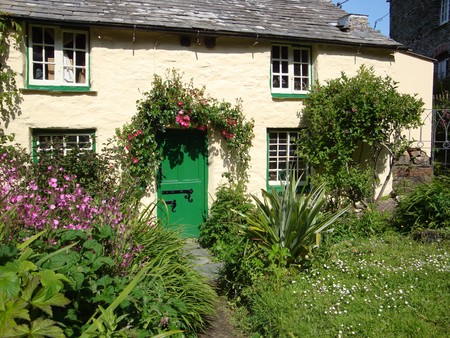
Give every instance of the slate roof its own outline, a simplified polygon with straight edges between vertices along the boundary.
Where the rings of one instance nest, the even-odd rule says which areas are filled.
[[[131,26],[141,29],[199,32],[213,34],[233,34],[274,39],[284,39],[391,48],[398,48],[400,44],[370,28],[343,32],[337,26],[338,19],[348,13],[340,9],[328,0],[165,0],[82,0],[78,1],[62,0],[0,0],[0,11],[18,18],[47,21],[60,21],[90,25]]]

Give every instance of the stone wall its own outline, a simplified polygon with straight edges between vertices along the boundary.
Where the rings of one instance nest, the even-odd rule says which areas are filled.
[[[433,173],[430,158],[425,152],[417,148],[406,150],[404,153],[396,162],[393,171],[393,191],[398,194],[408,191],[417,184],[430,181]]]
[[[413,52],[430,57],[435,58],[441,54],[450,51],[450,21],[440,26],[440,12],[441,0],[390,0],[390,36],[395,40],[411,48]]]

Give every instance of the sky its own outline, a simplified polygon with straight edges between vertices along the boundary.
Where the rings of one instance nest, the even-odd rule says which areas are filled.
[[[375,29],[380,30],[383,35],[389,36],[389,15],[387,15],[389,12],[389,3],[384,0],[332,0],[333,4],[342,3],[342,9],[349,13],[356,14],[363,14],[368,15],[369,24],[373,29],[376,23]]]

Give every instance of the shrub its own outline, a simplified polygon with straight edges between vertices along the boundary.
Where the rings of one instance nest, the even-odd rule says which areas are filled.
[[[399,93],[395,82],[388,76],[384,78],[376,76],[373,69],[362,66],[354,77],[349,77],[343,73],[340,78],[330,80],[323,84],[317,83],[306,99],[301,122],[305,127],[300,134],[299,147],[302,155],[306,156],[308,163],[315,168],[315,175],[327,175],[326,183],[335,202],[347,197],[354,203],[373,199],[374,189],[381,179],[379,172],[381,167],[387,167],[389,172],[383,183],[377,198],[381,197],[391,175],[395,158],[401,154],[407,145],[402,135],[402,130],[418,126],[421,120],[420,116],[423,109],[423,102],[413,96]]]
[[[348,208],[344,209],[332,215],[323,215],[321,210],[325,203],[325,195],[324,186],[320,186],[307,193],[303,191],[299,193],[298,190],[301,183],[301,179],[296,180],[292,179],[283,187],[281,194],[274,190],[270,192],[263,190],[263,201],[254,196],[257,206],[256,215],[246,216],[248,223],[246,230],[249,239],[256,240],[258,244],[280,254],[278,261],[286,260],[286,265],[297,263],[311,252],[312,248],[317,245],[320,238],[320,233],[336,221]],[[284,248],[288,251],[278,250]]]
[[[203,247],[210,248],[212,252],[222,259],[228,254],[231,247],[241,243],[243,232],[241,226],[246,223],[246,219],[241,215],[251,213],[254,208],[248,196],[245,196],[244,185],[231,181],[217,188],[216,198],[211,207],[208,219],[201,225],[199,241]]]
[[[431,183],[424,183],[419,185],[408,195],[402,198],[399,203],[394,216],[394,223],[399,230],[406,231],[410,231],[419,228],[429,228],[434,229],[450,227],[450,178],[443,176],[441,177],[435,177]]]
[[[334,224],[332,228],[327,231],[323,238],[328,241],[337,242],[342,240],[369,237],[371,237],[379,235],[394,229],[391,224],[392,215],[389,213],[382,212],[372,208],[368,208],[360,213],[349,213],[337,220]]]

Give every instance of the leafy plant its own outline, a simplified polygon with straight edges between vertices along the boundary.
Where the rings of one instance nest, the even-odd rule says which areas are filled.
[[[312,248],[318,245],[320,240],[320,233],[336,221],[349,208],[346,208],[332,215],[325,215],[321,214],[321,210],[325,203],[325,193],[324,186],[320,186],[307,193],[303,191],[299,193],[299,188],[301,184],[301,180],[290,179],[288,184],[284,185],[280,194],[274,189],[270,192],[262,189],[263,200],[253,196],[257,206],[257,211],[254,216],[246,216],[249,225],[245,227],[248,238],[257,241],[258,244],[270,249],[275,245],[279,245],[280,249],[286,248],[290,254],[280,251],[286,259],[287,265],[294,263],[298,263],[300,259],[311,253]]]
[[[0,131],[3,131],[2,124],[7,125],[11,119],[20,114],[20,109],[19,104],[22,99],[15,80],[16,73],[5,62],[9,56],[9,52],[12,44],[14,48],[19,48],[22,35],[22,27],[10,17],[0,12],[0,64],[2,65],[0,68]]]
[[[22,255],[8,262],[0,267],[0,337],[9,337],[25,336],[30,337],[51,337],[56,338],[65,337],[60,323],[53,320],[53,307],[63,307],[69,304],[70,300],[66,298],[63,292],[65,288],[64,283],[70,282],[64,275],[48,269],[43,269],[28,259],[34,252],[27,246],[43,233],[41,233],[19,246]]]
[[[227,184],[221,185],[216,192],[216,198],[211,206],[208,219],[200,226],[200,234],[199,241],[202,246],[209,248],[220,260],[230,253],[230,247],[241,243],[243,234],[241,226],[245,224],[247,220],[241,215],[252,213],[254,207],[246,193],[242,184],[230,180]]]
[[[306,99],[301,122],[306,127],[301,132],[299,142],[300,152],[314,168],[317,176],[323,176],[331,194],[331,201],[338,204],[346,197],[354,203],[373,199],[375,185],[379,183],[379,170],[387,164],[389,172],[377,198],[381,197],[390,178],[394,161],[408,145],[402,136],[402,131],[406,128],[417,127],[421,122],[420,118],[424,103],[413,96],[399,93],[395,82],[389,77],[382,78],[375,76],[374,70],[362,66],[355,77],[349,77],[343,73],[340,78],[331,80],[324,84],[316,84],[310,94]]]
[[[423,183],[419,185],[408,195],[400,199],[399,203],[394,216],[394,223],[396,227],[403,231],[410,231],[419,228],[427,228],[436,229],[450,227],[450,178],[445,176],[435,177],[431,183]]]

